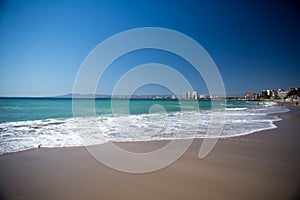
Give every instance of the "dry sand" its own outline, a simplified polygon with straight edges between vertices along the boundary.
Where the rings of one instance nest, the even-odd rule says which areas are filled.
[[[280,114],[282,121],[276,123],[279,128],[260,132],[245,136],[228,139],[220,139],[214,149],[206,158],[199,160],[197,156],[202,140],[198,138],[183,156],[171,166],[152,173],[142,174],[129,174],[116,171],[101,164],[88,153],[85,148],[73,148],[37,149],[23,152],[8,154],[0,156],[0,199],[28,199],[32,200],[51,199],[70,199],[74,200],[79,199],[169,199],[250,199],[300,199],[300,133],[299,129],[300,115],[300,108],[291,108],[291,112]],[[120,144],[124,148],[139,151],[148,151],[164,144],[164,142],[141,142]]]

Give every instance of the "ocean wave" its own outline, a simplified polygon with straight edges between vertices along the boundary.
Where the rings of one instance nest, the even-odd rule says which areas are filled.
[[[271,129],[276,127],[273,122],[281,120],[277,115],[270,115],[277,113],[288,112],[287,108],[268,103],[267,106],[257,107],[250,106],[248,107],[233,107],[226,109],[226,114],[224,120],[224,125],[221,134],[211,135],[207,135],[207,131],[211,128],[213,112],[209,110],[183,112],[163,113],[159,113],[132,115],[121,115],[117,116],[109,115],[104,115],[91,118],[64,118],[54,119],[32,120],[25,121],[0,123],[0,153],[16,152],[39,147],[62,147],[79,146],[99,144],[110,142],[118,142],[139,141],[162,140],[215,137],[222,138],[240,136],[263,130]]]
[[[227,111],[235,111],[238,110],[236,111],[245,110],[248,108],[246,107],[240,107],[236,108],[226,108]]]

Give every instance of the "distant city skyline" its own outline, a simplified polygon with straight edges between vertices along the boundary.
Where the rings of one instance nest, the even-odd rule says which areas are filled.
[[[299,76],[300,72],[300,4],[294,1],[175,1],[62,1],[16,0],[0,2],[0,96],[54,96],[72,93],[77,72],[82,62],[92,49],[101,42],[115,34],[130,29],[142,27],[163,27],[181,32],[191,37],[204,47],[216,64],[222,76],[228,97],[268,89],[287,89],[300,86]],[[97,94],[109,94],[120,77],[129,70],[138,65],[151,62],[161,63],[172,67],[186,77],[198,94],[209,94],[205,83],[188,62],[171,53],[157,50],[148,49],[132,52],[121,57],[112,64],[99,84]],[[143,87],[135,92],[140,95],[147,94],[155,94],[159,95],[170,94],[168,89],[153,85]]]

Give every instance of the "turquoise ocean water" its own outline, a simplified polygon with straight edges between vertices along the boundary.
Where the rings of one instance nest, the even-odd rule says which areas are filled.
[[[72,108],[72,99],[52,98],[0,98],[0,123],[5,122],[11,122],[33,120],[47,119],[52,118],[69,118],[73,117]],[[154,105],[161,105],[168,113],[177,112],[182,110],[179,101],[175,100],[119,100],[99,99],[93,100],[85,99],[80,100],[74,100],[82,104],[83,110],[85,107],[85,103],[95,102],[95,110],[97,116],[112,114],[112,106],[117,107],[114,109],[120,110],[125,112],[123,108],[128,107],[129,109],[129,114],[137,115],[140,114],[148,114],[150,108]],[[202,110],[206,110],[211,108],[211,101],[184,101],[184,109],[193,111],[196,105],[198,104],[198,108]],[[235,101],[227,102],[228,106],[242,106],[243,102]],[[162,110],[157,110],[158,113]]]
[[[82,146],[81,135],[87,135],[92,138],[98,143],[104,143],[114,141],[142,141],[181,138],[200,138],[207,137],[206,133],[211,124],[213,110],[221,110],[225,112],[224,127],[222,133],[216,137],[230,137],[247,134],[276,127],[273,122],[280,120],[276,113],[286,112],[289,110],[272,102],[266,103],[259,103],[251,101],[207,101],[188,101],[166,100],[108,100],[102,99],[92,100],[85,99],[77,100],[77,109],[81,110],[83,114],[79,116],[73,117],[72,103],[72,99],[36,98],[0,98],[0,153],[14,152],[34,148],[40,145],[47,147]],[[84,114],[86,110],[86,105],[92,102],[95,106],[94,116]],[[212,104],[214,108],[212,111]]]

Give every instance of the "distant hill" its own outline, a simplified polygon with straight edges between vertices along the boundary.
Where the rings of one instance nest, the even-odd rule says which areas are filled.
[[[92,94],[76,94],[71,93],[67,94],[53,97],[56,98],[111,98],[111,96],[109,95],[104,95],[94,94],[96,95]]]
[[[64,98],[68,99],[72,98],[81,99],[90,99],[88,98],[95,99],[93,98],[100,99],[112,99],[110,98],[119,99],[171,99],[172,97],[172,95],[115,95],[113,96],[105,94],[84,94],[76,94],[71,93],[67,94],[58,96],[50,97],[51,98]]]

